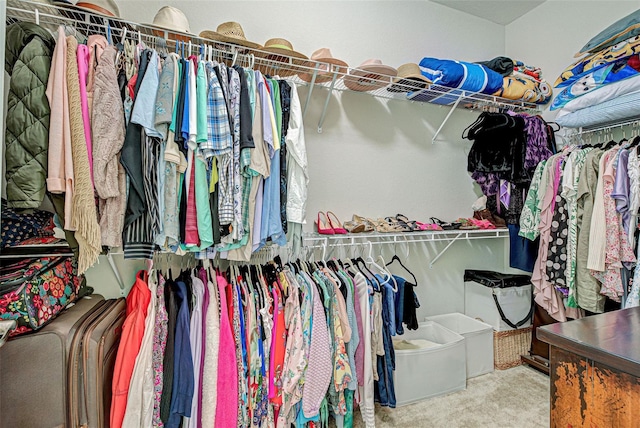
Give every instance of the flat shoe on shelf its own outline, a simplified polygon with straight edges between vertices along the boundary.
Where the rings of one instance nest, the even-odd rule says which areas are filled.
[[[356,223],[360,223],[364,224],[365,228],[363,232],[371,232],[375,230],[375,225],[368,219],[364,217],[354,214],[353,213],[352,220],[352,221]]]
[[[364,223],[359,223],[355,221],[351,220],[349,221],[345,221],[344,224],[344,228],[350,233],[364,233],[366,228]]]

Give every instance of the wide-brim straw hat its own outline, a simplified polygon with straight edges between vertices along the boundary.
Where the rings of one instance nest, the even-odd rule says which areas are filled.
[[[321,48],[312,53],[310,61],[304,63],[304,67],[308,67],[302,72],[298,73],[298,76],[304,81],[311,82],[313,78],[314,69],[317,70],[315,82],[318,83],[323,83],[332,80],[334,72],[343,73],[336,77],[339,78],[348,71],[348,64],[344,61],[333,57],[329,48]]]
[[[308,57],[302,53],[295,51],[293,47],[292,43],[285,39],[281,38],[273,38],[266,41],[264,45],[260,50],[266,55],[262,56],[269,56],[269,54],[272,54],[297,58],[304,59],[308,59]]]
[[[144,24],[142,25],[158,28],[160,29],[174,31],[180,33],[192,34],[190,28],[189,22],[185,14],[181,10],[171,6],[163,6],[156,14],[151,24]]]
[[[378,59],[368,59],[355,69],[351,69],[348,75],[344,77],[344,85],[351,90],[364,92],[378,89],[391,83],[391,79],[397,75],[397,70],[391,66],[385,65]]]
[[[303,66],[308,58],[307,56],[294,50],[292,44],[288,40],[280,38],[274,38],[267,41],[261,49],[255,53],[256,61],[256,69],[260,70],[262,74],[283,77],[289,77],[298,73],[303,69],[298,66]]]
[[[228,43],[256,49],[262,48],[260,44],[247,40],[242,27],[238,22],[226,22],[218,25],[216,31],[206,30],[200,32],[199,36],[206,39]]]
[[[414,63],[407,63],[398,67],[397,72],[397,77],[393,79],[393,84],[386,88],[390,92],[411,92],[417,90],[423,89],[432,82],[427,78],[421,74],[419,65]]]

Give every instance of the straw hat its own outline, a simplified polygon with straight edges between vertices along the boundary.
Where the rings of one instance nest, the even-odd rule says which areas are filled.
[[[163,6],[156,14],[152,24],[147,24],[145,25],[183,33],[191,33],[188,19],[181,10],[171,6]]]
[[[407,63],[398,67],[397,77],[393,79],[393,84],[386,89],[390,92],[413,92],[411,91],[422,89],[432,82],[420,73],[419,65],[414,63]]]
[[[94,14],[111,17],[120,18],[119,8],[114,0],[81,0],[74,4],[72,2],[65,0],[55,0],[52,4],[69,7],[89,12]]]
[[[311,61],[305,63],[304,66],[310,69],[318,69],[315,82],[320,83],[326,82],[332,80],[334,71],[346,73],[349,65],[345,62],[333,57],[329,48],[322,48],[315,51],[311,56]],[[313,70],[305,70],[304,72],[300,72],[298,75],[301,79],[307,82],[311,82],[313,75]]]
[[[308,59],[308,57],[302,53],[298,52],[293,49],[293,45],[288,40],[281,38],[273,38],[266,41],[263,48],[261,48],[261,51],[268,53],[304,59]]]
[[[364,92],[378,89],[387,85],[391,82],[390,78],[397,76],[397,70],[390,66],[384,65],[380,59],[368,59],[355,69],[351,69],[348,75],[344,77],[344,84],[351,90]]]
[[[245,36],[242,26],[236,22],[226,22],[219,25],[215,31],[205,30],[200,33],[199,36],[207,39],[229,43],[256,49],[262,47],[257,43],[248,41]]]

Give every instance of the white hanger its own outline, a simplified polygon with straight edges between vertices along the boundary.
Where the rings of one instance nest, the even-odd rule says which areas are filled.
[[[392,289],[396,292],[398,291],[397,284],[393,276],[384,266],[385,265],[384,260],[380,254],[378,257],[382,262],[382,267],[373,259],[372,254],[372,243],[373,242],[369,241],[369,254],[365,262],[373,266],[377,271],[383,275],[383,280],[381,285],[388,284],[390,281],[393,285]]]

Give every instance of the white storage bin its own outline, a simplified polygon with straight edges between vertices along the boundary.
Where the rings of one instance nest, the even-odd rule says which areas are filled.
[[[397,406],[407,404],[428,398],[466,389],[466,377],[464,337],[434,322],[422,322],[417,330],[409,331],[405,329],[405,334],[393,337],[395,346],[401,341],[422,340],[433,342],[432,346],[420,349],[405,350],[395,349],[396,362],[396,369],[394,373],[394,383]]]
[[[513,328],[503,321],[501,317],[493,297],[494,292],[506,318],[514,324],[516,324],[527,317],[527,321],[520,325],[519,328],[525,328],[531,325],[532,305],[532,288],[531,284],[505,288],[489,287],[479,283],[471,281],[464,282],[465,288],[465,315],[489,324],[497,331],[504,331],[513,330]]]
[[[474,319],[460,313],[451,313],[428,317],[427,316],[426,321],[432,321],[437,323],[452,331],[461,335],[465,338],[466,358],[466,375],[467,379],[492,372],[494,367],[493,329],[491,325],[485,323]]]

